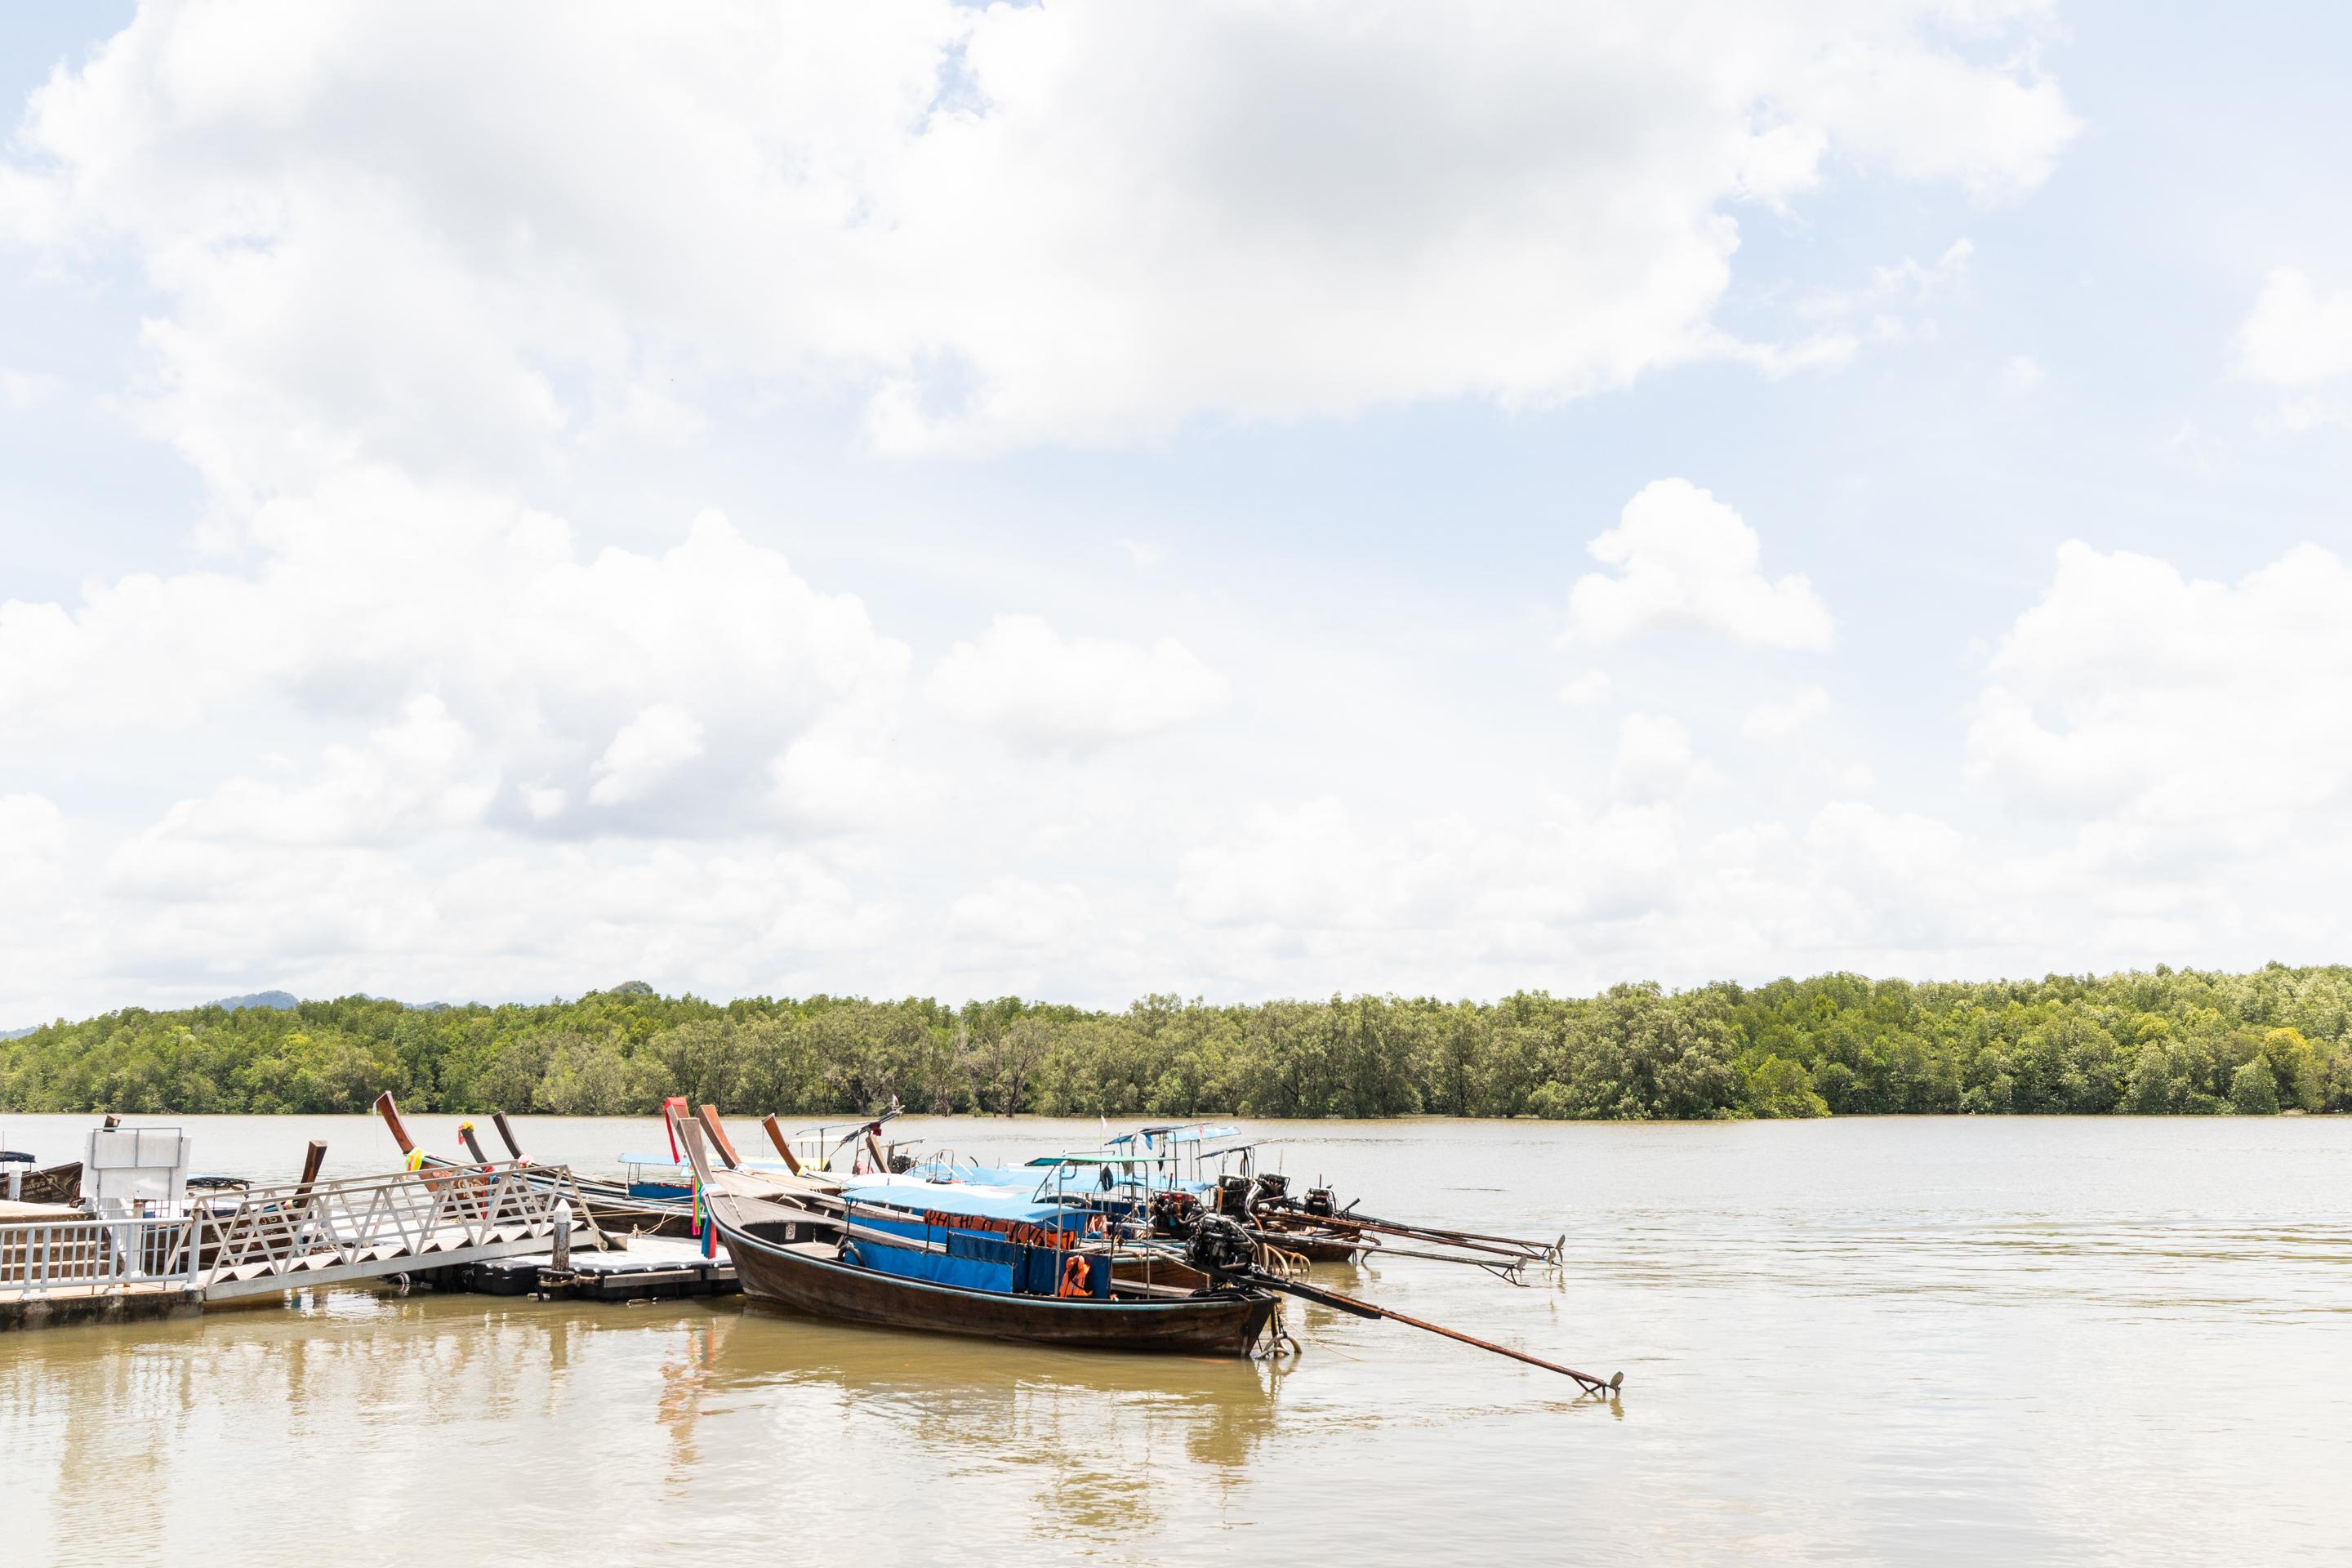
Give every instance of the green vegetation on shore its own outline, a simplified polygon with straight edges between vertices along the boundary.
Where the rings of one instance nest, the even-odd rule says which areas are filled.
[[[661,996],[636,984],[550,1005],[415,1008],[360,996],[275,1009],[128,1010],[0,1041],[0,1111],[255,1112],[361,1110],[383,1088],[420,1110],[644,1114],[672,1092],[737,1113],[863,1110],[897,1095],[914,1111],[1377,1117],[1420,1113],[1591,1119],[1670,1119],[1870,1113],[2257,1113],[2352,1110],[2352,969],[2271,966],[2248,975],[2168,970],[2022,982],[1918,984],[1843,974],[1671,993],[1625,984],[1588,999],[1525,992],[1489,1005],[1375,996],[1223,1006],[1154,995],[1116,1013],[1007,999],[951,1007],[926,1000],[756,999],[723,1004]]]

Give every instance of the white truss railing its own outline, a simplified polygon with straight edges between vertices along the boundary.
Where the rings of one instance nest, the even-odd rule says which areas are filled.
[[[87,1218],[0,1224],[0,1301],[63,1291],[83,1294],[111,1287],[186,1289],[194,1286],[184,1241],[192,1223],[185,1218],[140,1218],[121,1220]]]
[[[461,1254],[551,1237],[559,1223],[558,1204],[569,1203],[563,1220],[587,1213],[567,1170],[505,1163],[435,1167],[387,1175],[247,1189],[235,1202],[198,1202],[185,1215],[108,1216],[0,1224],[0,1300],[62,1291],[85,1294],[110,1288],[194,1291],[286,1279],[289,1289],[329,1271],[346,1279],[463,1261]]]

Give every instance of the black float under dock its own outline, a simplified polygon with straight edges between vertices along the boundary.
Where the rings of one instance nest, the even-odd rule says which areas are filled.
[[[415,1282],[436,1289],[497,1296],[530,1296],[550,1300],[625,1301],[735,1295],[741,1290],[730,1260],[723,1248],[715,1258],[704,1258],[697,1242],[635,1236],[620,1249],[602,1252],[576,1243],[567,1262],[560,1265],[547,1253],[489,1259],[417,1275]]]

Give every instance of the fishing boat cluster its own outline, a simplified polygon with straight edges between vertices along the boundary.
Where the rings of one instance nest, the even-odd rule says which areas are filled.
[[[1315,1265],[1352,1266],[1370,1257],[1475,1268],[1514,1283],[1562,1264],[1565,1237],[1545,1242],[1370,1215],[1321,1184],[1298,1191],[1267,1158],[1268,1145],[1232,1126],[1202,1121],[1150,1125],[1106,1136],[1093,1148],[1045,1150],[1013,1164],[985,1164],[889,1136],[897,1104],[858,1122],[788,1132],[773,1114],[759,1122],[770,1146],[754,1159],[739,1149],[715,1108],[672,1099],[662,1108],[663,1152],[619,1154],[620,1179],[584,1176],[562,1164],[533,1164],[503,1112],[489,1119],[507,1157],[494,1162],[471,1121],[459,1126],[460,1150],[442,1153],[419,1145],[387,1092],[374,1105],[416,1179],[431,1185],[516,1179],[562,1203],[562,1251],[574,1225],[600,1243],[635,1236],[693,1237],[710,1258],[723,1249],[746,1296],[802,1313],[848,1322],[1071,1347],[1234,1356],[1296,1354],[1283,1307],[1291,1299],[1429,1331],[1573,1379],[1587,1394],[1612,1395],[1622,1384],[1369,1302],[1309,1275]],[[20,1210],[62,1207],[80,1173],[77,1166],[32,1171],[0,1155]],[[312,1144],[297,1195],[313,1189],[325,1145]],[[238,1184],[218,1178],[209,1202],[235,1205]]]
[[[1043,1152],[1016,1165],[982,1165],[885,1137],[897,1106],[864,1122],[788,1134],[773,1114],[760,1122],[775,1158],[745,1158],[713,1107],[673,1099],[663,1109],[668,1154],[622,1154],[625,1181],[588,1181],[562,1173],[601,1228],[700,1237],[729,1253],[747,1295],[818,1317],[900,1328],[1091,1348],[1242,1355],[1296,1352],[1280,1310],[1285,1296],[1428,1331],[1573,1378],[1587,1393],[1614,1392],[1622,1373],[1604,1379],[1383,1308],[1307,1278],[1313,1263],[1355,1264],[1370,1253],[1479,1268],[1517,1282],[1526,1269],[1559,1267],[1566,1237],[1544,1242],[1368,1215],[1322,1185],[1294,1194],[1285,1174],[1261,1168],[1262,1145],[1232,1127],[1202,1122],[1148,1126],[1106,1138],[1098,1148]],[[388,1094],[376,1106],[413,1164],[456,1165],[416,1146]],[[505,1116],[491,1121],[514,1159],[526,1157]],[[488,1159],[469,1125],[459,1133],[474,1163]]]

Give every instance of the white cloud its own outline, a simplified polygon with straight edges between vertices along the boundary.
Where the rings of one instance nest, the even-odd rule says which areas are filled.
[[[487,743],[415,700],[349,749],[236,779],[121,842],[30,795],[0,799],[0,876],[35,889],[47,914],[0,904],[0,938],[20,955],[0,1011],[30,1021],[49,973],[136,973],[142,995],[198,997],[264,984],[425,995],[564,991],[635,973],[711,992],[917,989],[944,975],[977,994],[1014,988],[1114,1003],[1177,973],[1213,995],[1312,994],[1363,987],[1490,995],[1529,983],[1575,989],[1647,973],[1679,982],[1843,967],[1936,977],[2177,960],[2245,963],[2306,952],[2351,862],[2352,748],[2327,723],[2352,658],[2335,620],[2352,567],[2309,548],[2229,584],[2189,581],[2168,563],[2069,547],[2046,595],[1990,653],[1969,742],[1972,795],[2056,821],[2021,825],[1858,803],[1833,769],[1784,796],[1695,788],[1706,772],[1683,723],[1655,712],[1627,715],[1580,802],[1522,775],[1435,815],[1354,777],[1329,792],[1264,805],[1256,779],[1202,791],[1193,777],[1141,799],[1133,775],[1087,795],[1059,788],[1055,770],[1014,770],[999,794],[984,757],[941,799],[950,820],[904,860],[855,838],[810,840],[795,849],[741,835],[708,843],[570,839],[508,827],[477,805]],[[1058,850],[953,856],[960,840],[1020,837],[1024,790],[1040,822],[1088,818]],[[1091,868],[1084,886],[1055,860]],[[1104,844],[1133,863],[1111,871]],[[1811,708],[1802,690],[1772,705]]]
[[[2272,271],[2235,342],[2238,373],[2266,384],[2293,388],[2312,386],[2352,373],[2352,286],[2323,292],[2308,276],[2292,268]]]
[[[1962,237],[1927,264],[1908,256],[1896,263],[1871,267],[1864,285],[1850,289],[1818,289],[1801,293],[1791,303],[1797,320],[1816,324],[1811,336],[1802,342],[1803,353],[1754,362],[1771,374],[1850,359],[1863,342],[1895,343],[1936,337],[1938,329],[1932,310],[1962,293],[1975,245]],[[1833,330],[1824,330],[1822,323],[1841,323]]]
[[[329,845],[400,841],[437,830],[479,824],[498,790],[498,769],[436,697],[423,694],[407,701],[394,721],[373,731],[362,745],[328,745],[312,778],[291,787],[269,778],[231,777],[204,797],[178,803],[142,842],[165,837],[194,837],[224,844]]]
[[[1612,688],[1611,680],[1605,672],[1597,668],[1587,668],[1564,682],[1556,693],[1558,701],[1570,707],[1596,706],[1607,702]]]
[[[1478,752],[1477,669],[1284,643],[1203,590],[1177,642],[1093,608],[1103,639],[1009,616],[948,650],[906,712],[907,647],[719,516],[673,458],[643,490],[690,499],[656,519],[593,494],[611,454],[718,439],[720,405],[863,410],[872,440],[907,451],[1154,440],[1193,421],[1290,421],[1437,398],[1528,408],[1709,358],[1779,374],[1929,328],[1972,264],[1966,243],[1876,271],[1787,337],[1717,321],[1734,282],[1770,289],[1741,226],[1834,221],[1809,195],[1843,179],[1954,181],[1996,201],[2043,179],[2074,124],[2032,61],[2036,8],[1798,4],[1329,8],[1265,5],[599,10],[469,12],[466,49],[388,13],[163,8],[44,94],[0,177],[0,225],[68,268],[125,254],[143,267],[144,365],[127,406],[205,479],[211,570],[113,574],[74,598],[0,605],[0,728],[36,793],[0,796],[1,941],[8,1024],[58,984],[94,1005],[253,987],[529,995],[636,974],[709,991],[913,990],[1067,952],[1055,993],[1107,1001],[1171,983],[1242,996],[1384,985],[1459,994],[1837,965],[1964,974],[2142,957],[2160,934],[2307,932],[2346,865],[2344,745],[2324,723],[2352,672],[2326,607],[2350,602],[2335,556],[2302,553],[2234,584],[2192,584],[2165,563],[2083,552],[1989,659],[1967,742],[1975,790],[1948,821],[1911,802],[1865,807],[1866,763],[1778,767],[1768,789],[1715,790],[1683,721],[1635,712],[1598,749],[1545,724],[1500,766]],[[1569,641],[1592,649],[1679,626],[1760,648],[1829,648],[1830,609],[1729,506],[1681,480],[1637,495],[1569,596]],[[2241,340],[2240,370],[2323,411],[2339,402],[2341,291],[2273,280]],[[1217,712],[1246,669],[1248,768],[1172,743],[1058,766],[1018,748],[1097,749]],[[58,811],[77,780],[142,752],[174,769],[168,787],[104,821]],[[1438,719],[1439,742],[1390,770],[1339,767],[1330,742]],[[1740,724],[1751,737],[1800,732],[1826,700],[1810,689],[1772,696]],[[1158,568],[1168,545],[1133,538],[1072,560]],[[1559,689],[1570,706],[1613,696],[1588,651]],[[746,521],[824,531],[829,560],[854,514]],[[1196,552],[1173,512],[1117,522]],[[1664,700],[1617,655],[1623,707]],[[1018,743],[958,746],[940,714]],[[2044,821],[1973,821],[1980,797]]]
[[[592,805],[616,805],[644,800],[686,764],[704,754],[703,727],[693,715],[674,703],[663,702],[649,706],[621,728],[590,771],[593,781],[587,795]]]
[[[898,449],[1131,440],[1202,419],[1296,419],[1425,398],[1479,397],[1518,407],[1618,385],[1659,366],[1727,353],[1772,366],[1811,351],[1736,340],[1711,319],[1730,280],[1738,203],[1786,204],[1844,166],[1999,195],[2038,184],[2077,129],[2055,86],[2027,63],[2042,19],[2011,8],[1954,47],[1948,4],[1505,3],[1463,11],[1394,3],[968,8],[936,1],[892,7],[520,8],[463,17],[464,48],[407,14],[151,6],[106,47],[38,92],[0,199],[0,224],[58,248],[131,238],[172,310],[153,325],[154,420],[228,494],[267,494],[356,454],[484,474],[520,451],[555,464],[578,439],[691,437],[697,416],[667,384],[740,373],[865,397],[875,439]]]
[[[609,548],[583,560],[562,521],[478,494],[432,489],[374,471],[345,478],[311,497],[271,502],[255,522],[265,553],[252,574],[194,573],[93,583],[80,604],[0,603],[0,720],[27,745],[156,731],[185,732],[235,715],[299,723],[389,721],[428,695],[486,751],[488,771],[604,804],[650,796],[638,775],[654,753],[613,749],[623,728],[666,702],[694,715],[712,737],[703,754],[671,759],[693,787],[692,816],[706,832],[765,810],[771,761],[818,726],[876,747],[885,742],[910,655],[903,645],[877,635],[857,598],[818,593],[778,552],[749,543],[718,513],[704,513],[677,545],[656,556]],[[510,795],[511,809],[552,829],[568,820]]]
[[[1028,949],[1052,948],[1082,942],[1087,934],[1091,907],[1083,890],[1069,883],[1046,884],[1013,876],[999,876],[955,900],[948,911],[947,932],[950,938],[990,946]]]
[[[1887,815],[1860,803],[1834,802],[1822,807],[1811,821],[1806,835],[1809,845],[1817,851],[1841,853],[1878,877],[1892,878],[1907,886],[1954,871],[1967,852],[1964,837],[1948,825],[1915,814]]]
[[[873,826],[908,817],[930,802],[932,781],[916,770],[893,763],[873,738],[853,728],[822,726],[793,741],[772,763],[773,802],[786,822],[829,829]]]
[[[0,367],[0,408],[12,412],[23,412],[48,401],[61,386],[59,380],[48,374]]]
[[[22,792],[0,794],[0,871],[10,887],[20,887],[37,868],[54,861],[64,850],[64,817],[55,803],[38,795]]]
[[[2221,478],[2229,468],[2231,455],[2227,447],[2208,437],[2193,421],[2184,420],[2155,450],[2165,462],[2208,482]]]
[[[2299,831],[2312,811],[2339,811],[2352,785],[2352,732],[2333,720],[2352,683],[2352,567],[2321,547],[2304,544],[2234,584],[2189,579],[2169,563],[2125,552],[2104,553],[2078,542],[2062,546],[2048,595],[2020,617],[1992,654],[1967,736],[1970,773],[2022,812],[2097,826],[2150,849],[2273,845]]]
[[[1813,64],[1807,109],[1832,142],[1895,175],[1912,178],[1959,177],[1982,197],[1999,200],[2045,181],[2058,153],[2081,129],[2053,82],[2025,74],[1982,73],[1951,52],[1903,47],[1900,41],[1847,38],[1828,43]],[[1979,10],[1963,6],[1937,6],[1931,14],[1940,23],[1966,19],[1989,31],[2045,8],[2032,4]]]
[[[2352,425],[2352,396],[2328,396],[2330,385],[2352,376],[2352,285],[2323,291],[2306,274],[2284,267],[2271,272],[2235,342],[2235,370],[2241,376],[2285,391],[2278,412],[2288,429],[2307,429],[2322,424]]]
[[[1742,720],[1741,733],[1751,741],[1770,742],[1785,739],[1814,724],[1830,711],[1831,702],[1828,693],[1818,686],[1800,689],[1780,700],[1760,703],[1750,709]]]
[[[1368,829],[1338,796],[1322,795],[1288,811],[1261,805],[1238,829],[1184,853],[1176,879],[1175,897],[1189,917],[1211,926],[1355,930],[1390,926],[1419,927],[1444,920],[1475,879],[1465,876],[1483,859],[1473,830],[1454,818],[1418,825],[1403,835]]]
[[[1063,637],[1035,615],[999,615],[976,642],[958,642],[942,658],[928,682],[929,696],[961,722],[1027,746],[1087,747],[1154,733],[1203,717],[1223,701],[1225,681],[1173,638],[1162,637],[1148,647],[1118,640]]]
[[[1610,796],[1597,807],[1563,800],[1482,810],[1475,821],[1379,816],[1331,795],[1286,809],[1262,807],[1186,853],[1175,889],[1208,962],[1296,994],[1360,984],[1451,988],[1424,975],[1487,976],[1495,988],[1564,963],[1599,983],[1632,973],[1768,974],[1840,966],[1925,977],[2198,961],[2252,965],[2267,956],[2323,958],[2333,891],[2352,870],[2352,742],[2332,720],[2352,681],[2352,566],[2306,545],[2233,584],[2194,582],[2162,561],[2067,546],[2045,599],[2021,616],[1989,658],[1966,742],[1976,793],[2051,823],[1861,804],[1867,764],[1825,769],[1812,785],[1831,792],[1743,820],[1758,795],[1694,791],[1705,769],[1682,725],[1658,714],[1628,715],[1608,764]],[[1805,690],[1769,706],[1793,714],[1817,713],[1822,704]]]
[[[1843,933],[1831,941],[1868,941],[1889,947],[1931,948],[1967,941],[1971,931],[1979,939],[2018,923],[2016,915],[1997,913],[2004,893],[2012,903],[2028,880],[2009,867],[2006,889],[2001,888],[2001,873],[1967,837],[1946,823],[1915,813],[1885,813],[1866,805],[1833,801],[1817,812],[1802,836],[1807,856],[1806,884],[1798,897],[1824,931]]]
[[[476,838],[447,858],[404,847],[293,846],[258,856],[248,847],[170,834],[128,847],[80,886],[74,909],[104,921],[102,945],[71,932],[18,931],[16,948],[76,973],[93,963],[111,965],[101,984],[116,1005],[132,998],[192,1001],[259,984],[281,984],[309,996],[363,990],[418,1000],[574,994],[585,985],[652,973],[711,994],[792,984],[805,991],[854,975],[870,986],[884,978],[865,957],[897,930],[897,911],[808,853],[748,839],[698,846],[609,840],[592,855],[572,845]],[[58,988],[56,978],[6,992]]]
[[[1580,578],[1570,592],[1566,642],[1596,645],[1619,644],[1660,629],[1685,628],[1717,633],[1753,646],[1822,651],[1834,640],[1829,610],[1802,574],[1764,577],[1758,534],[1728,506],[1683,479],[1653,481],[1626,504],[1618,526],[1596,537],[1588,548],[1596,560],[1622,570],[1615,576],[1595,574]]]
[[[1688,731],[1672,717],[1633,713],[1621,720],[1617,748],[1611,766],[1609,788],[1612,799],[1633,805],[1655,805],[1681,795],[1694,776],[1695,760]]]
[[[2013,394],[2023,395],[2037,390],[2046,378],[2046,372],[2034,357],[2025,354],[2018,354],[2011,357],[2003,367],[2000,379],[2005,388]]]
[[[1972,240],[1963,237],[1953,242],[1930,263],[1924,264],[1907,256],[1901,263],[1874,268],[1868,298],[1874,304],[1895,300],[1931,302],[1958,290],[1965,279],[1976,248]]]

